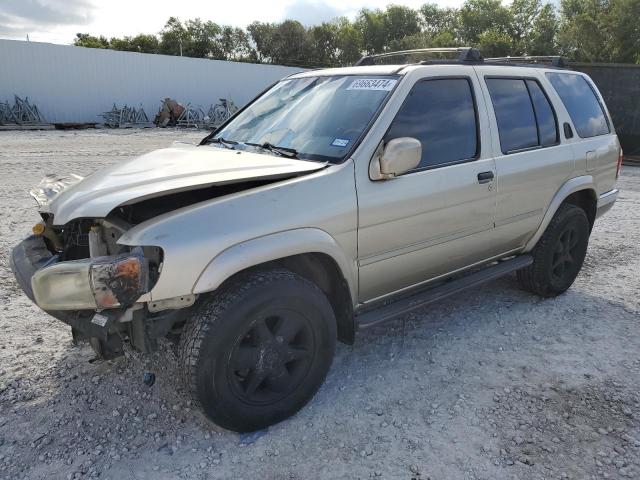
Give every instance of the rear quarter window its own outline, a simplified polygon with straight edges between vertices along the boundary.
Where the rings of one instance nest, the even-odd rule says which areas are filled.
[[[584,77],[574,74],[549,72],[546,75],[553,87],[559,95],[569,114],[577,132],[580,137],[585,138],[608,134],[610,131],[609,125],[602,106],[599,101],[593,89]]]

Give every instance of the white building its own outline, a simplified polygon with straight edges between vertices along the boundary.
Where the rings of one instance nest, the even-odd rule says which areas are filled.
[[[163,99],[169,96],[184,104],[189,103],[207,110],[221,98],[230,98],[240,107],[272,83],[302,69],[272,65],[265,65],[117,51],[11,40],[0,40],[0,101],[8,101],[13,105],[13,96],[28,97],[30,102],[35,103],[48,122],[102,122],[100,114],[110,109],[115,102],[121,108],[124,104],[138,108],[141,104],[151,121],[157,112]]]

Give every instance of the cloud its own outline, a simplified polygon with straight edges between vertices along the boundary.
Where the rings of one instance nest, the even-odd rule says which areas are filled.
[[[31,32],[67,25],[89,25],[92,21],[95,8],[91,0],[3,0],[0,6],[0,36],[16,36]]]
[[[291,19],[296,20],[306,26],[316,25],[322,22],[329,21],[337,17],[351,13],[349,9],[337,7],[322,1],[306,0],[296,0],[285,7],[283,14],[283,19]]]

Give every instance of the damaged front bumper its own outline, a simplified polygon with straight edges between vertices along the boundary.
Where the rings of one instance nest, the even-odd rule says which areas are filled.
[[[45,311],[70,310],[100,310],[132,306],[140,296],[148,291],[149,280],[147,260],[143,256],[140,248],[128,253],[112,256],[105,256],[60,262],[58,256],[51,253],[47,247],[44,239],[39,236],[30,236],[13,249],[10,262],[12,270],[21,287],[30,299]]]
[[[25,239],[14,248],[10,257],[10,265],[15,277],[25,294],[44,311],[72,327],[74,340],[89,340],[97,354],[104,358],[112,358],[122,354],[122,338],[127,336],[140,351],[150,351],[155,348],[146,328],[146,312],[142,304],[136,304],[136,300],[148,290],[148,265],[140,251],[119,255],[92,258],[62,262],[48,249],[43,237],[34,235]],[[158,317],[149,322],[157,327],[159,321],[168,328],[169,323]]]

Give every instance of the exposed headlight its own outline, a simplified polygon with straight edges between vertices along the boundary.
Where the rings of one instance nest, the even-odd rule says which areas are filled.
[[[100,310],[132,305],[143,294],[148,291],[148,262],[141,254],[133,253],[107,257],[101,257],[58,263],[44,268],[36,272],[31,280],[35,301],[43,310]]]
[[[109,257],[99,257],[92,263],[89,270],[91,287],[94,298],[99,309],[114,308],[133,304],[140,296],[148,291],[148,262],[140,255]]]
[[[63,191],[83,180],[84,177],[78,175],[72,174],[65,176],[61,176],[53,174],[47,174],[40,182],[37,186],[30,191],[31,196],[35,199],[39,207],[45,207],[49,205],[53,199],[59,195]]]
[[[97,307],[89,285],[89,276],[90,260],[83,260],[58,263],[44,268],[36,272],[31,280],[35,301],[43,310],[71,310],[96,309]]]

